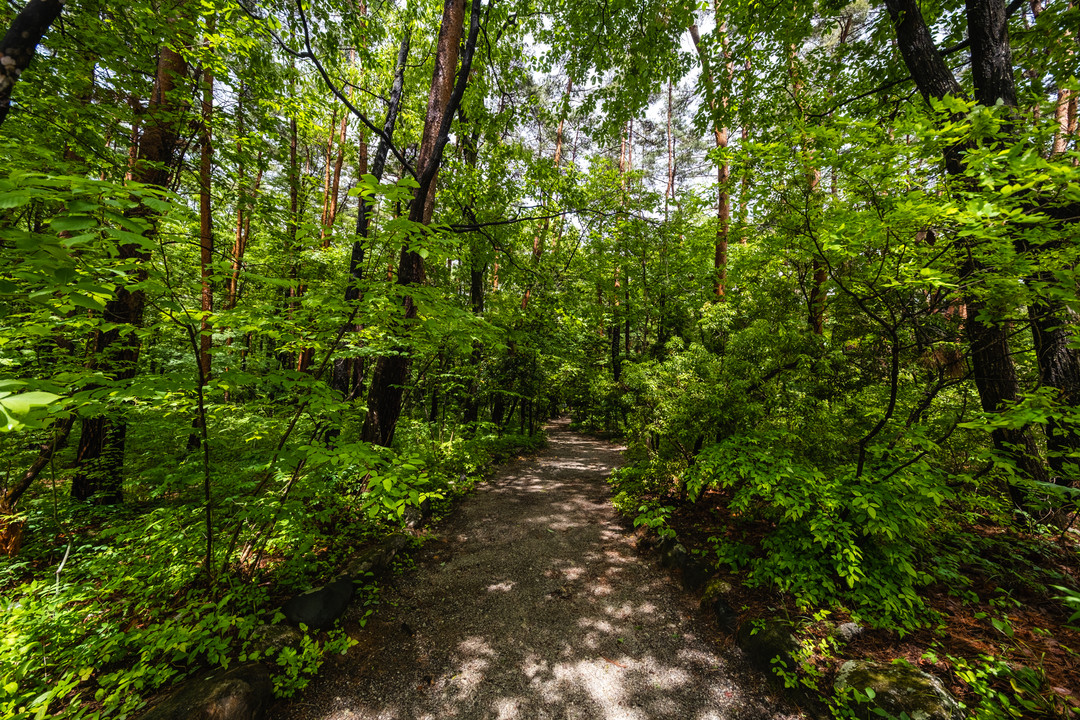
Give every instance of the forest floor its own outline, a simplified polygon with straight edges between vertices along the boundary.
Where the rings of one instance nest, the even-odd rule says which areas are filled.
[[[936,676],[951,694],[972,709],[987,701],[993,715],[993,696],[1008,696],[1025,718],[1080,718],[1080,633],[1068,626],[1069,608],[1053,598],[1055,583],[1076,587],[1080,582],[1080,534],[1072,530],[1052,536],[986,524],[967,524],[963,529],[966,546],[956,572],[966,580],[950,585],[940,581],[922,590],[927,610],[939,619],[905,633],[886,628],[868,628],[848,643],[829,644],[837,625],[853,619],[844,611],[834,609],[816,619],[812,610],[797,607],[794,597],[763,588],[749,586],[747,569],[718,576],[733,590],[724,599],[739,612],[740,622],[774,618],[790,618],[799,641],[817,649],[808,657],[818,689],[827,693],[845,660],[865,660],[889,663],[900,659]],[[686,503],[673,513],[668,524],[687,548],[707,552],[710,537],[723,527],[741,533],[748,528],[729,512],[730,496],[710,490],[696,504]],[[751,527],[740,539],[753,545],[766,535],[765,527]]]
[[[549,446],[534,457],[509,462],[452,513],[414,556],[415,566],[393,579],[382,593],[379,608],[361,629],[354,614],[345,626],[360,644],[327,664],[301,697],[279,703],[270,713],[271,720],[412,720],[446,718],[654,720],[667,717],[680,720],[793,718],[798,716],[770,691],[764,677],[747,667],[730,638],[704,620],[692,596],[681,591],[668,573],[635,550],[635,537],[613,509],[606,478],[621,461],[621,447],[569,431],[565,419],[548,427]]]

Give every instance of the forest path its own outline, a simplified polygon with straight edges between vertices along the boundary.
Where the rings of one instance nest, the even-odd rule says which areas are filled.
[[[612,506],[606,478],[621,461],[620,447],[569,431],[565,419],[548,427],[550,445],[536,457],[507,463],[449,516],[416,556],[416,565],[385,587],[379,608],[359,635],[361,643],[337,663],[329,662],[301,697],[273,708],[272,720],[413,720],[472,719],[705,720],[724,718],[758,719],[785,717],[778,701],[769,695],[762,677],[746,668],[731,645],[703,621],[692,602],[655,563],[639,556]]]

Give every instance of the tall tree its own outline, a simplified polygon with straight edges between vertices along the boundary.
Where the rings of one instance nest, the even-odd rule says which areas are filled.
[[[481,0],[472,0],[470,28],[456,82],[454,77],[464,20],[464,0],[445,0],[423,133],[417,161],[418,185],[409,208],[409,220],[425,226],[430,224],[434,208],[434,186],[451,125],[469,80],[480,24]],[[386,446],[391,444],[401,410],[402,393],[409,374],[410,358],[403,348],[399,353],[379,358],[373,375],[369,393],[368,411],[362,431],[364,441]],[[417,306],[407,288],[424,282],[424,263],[422,255],[407,244],[401,248],[396,281],[406,290],[402,301],[406,327],[417,317]]]
[[[179,160],[180,133],[184,123],[182,109],[188,66],[182,55],[166,43],[160,49],[152,94],[147,104],[133,177],[139,183],[165,188]],[[146,265],[151,257],[144,241],[128,241],[119,243],[118,258],[129,263],[127,282],[118,286],[115,297],[108,301],[102,314],[103,326],[94,334],[92,367],[119,382],[128,381],[135,377],[141,344],[137,330],[143,319],[146,298],[145,291],[140,285],[148,276]],[[122,416],[109,416],[103,414],[83,419],[77,457],[79,468],[72,481],[71,496],[80,500],[93,499],[104,504],[122,501],[122,474],[127,425]],[[152,221],[150,208],[142,206],[135,212]]]
[[[714,17],[722,61],[727,75],[721,79],[714,74],[711,61],[696,24],[691,24],[689,30],[700,59],[707,98],[713,125],[713,131],[716,147],[721,156],[718,160],[717,175],[717,222],[714,252],[714,292],[717,300],[722,301],[725,296],[729,234],[730,230],[730,193],[728,187],[730,175],[730,166],[726,156],[729,132],[724,117],[727,112],[729,88],[733,75],[733,67],[727,45],[727,28],[725,19],[721,16],[721,4],[719,0],[714,0]]]
[[[989,413],[1000,413],[1020,398],[1020,388],[1009,342],[1010,328],[1004,318],[996,315],[977,286],[991,271],[971,246],[962,249],[959,273],[967,312],[964,327],[974,370],[974,378],[983,410]],[[1000,97],[1007,106],[1015,107],[1015,91],[1011,81],[1011,55],[1009,51],[1005,7],[1001,0],[970,0],[967,5],[973,75],[975,79],[977,100],[992,106]],[[896,32],[899,48],[912,77],[925,100],[940,100],[949,96],[962,97],[964,93],[939,51],[917,3],[913,0],[885,0]],[[1011,457],[1024,475],[1035,480],[1046,481],[1048,476],[1029,425],[1018,427],[995,427],[991,434],[995,447],[1003,456]],[[963,173],[965,145],[955,143],[943,151],[949,176],[958,177]]]

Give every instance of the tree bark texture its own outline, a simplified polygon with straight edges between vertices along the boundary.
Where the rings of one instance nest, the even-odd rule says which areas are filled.
[[[63,0],[30,0],[13,20],[0,45],[0,126],[5,121],[10,109],[12,92],[23,71],[28,68],[44,35],[55,20],[59,17],[64,5]]]

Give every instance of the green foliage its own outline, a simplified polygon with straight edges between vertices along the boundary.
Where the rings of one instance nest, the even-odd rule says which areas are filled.
[[[745,523],[762,523],[766,531],[756,554],[747,562],[751,584],[774,586],[793,595],[803,607],[819,607],[839,603],[853,607],[859,615],[874,623],[911,628],[926,620],[919,588],[935,578],[918,568],[920,553],[926,550],[929,531],[949,493],[944,476],[928,465],[916,463],[907,470],[882,477],[856,477],[852,466],[831,468],[826,472],[792,456],[782,435],[775,435],[735,436],[704,450],[686,476],[691,500],[709,487],[733,491],[727,508]],[[726,539],[720,538],[716,551],[721,558],[731,554]]]
[[[984,654],[974,659],[949,657],[959,678],[968,685],[979,703],[968,710],[969,716],[977,720],[989,720],[993,718],[1016,718],[1029,717],[1068,718],[1072,711],[1067,700],[1051,688],[1041,666],[1033,667],[1011,663],[1000,657]]]
[[[1080,623],[1080,592],[1069,588],[1055,585],[1054,589],[1059,591],[1063,594],[1055,598],[1063,603],[1069,610],[1073,611],[1067,622],[1075,624]]]
[[[432,70],[441,3],[375,4],[362,13],[343,0],[260,6],[258,18],[231,3],[204,2],[176,15],[139,0],[117,14],[90,0],[73,0],[17,84],[0,151],[0,425],[7,486],[54,440],[55,420],[76,414],[75,430],[3,526],[23,554],[0,565],[4,616],[5,712],[86,715],[90,696],[110,712],[132,712],[151,690],[195,670],[250,656],[251,622],[270,620],[277,594],[302,588],[340,567],[349,548],[399,528],[427,504],[441,512],[500,459],[541,446],[543,419],[570,410],[577,428],[626,436],[628,464],[613,477],[616,507],[666,537],[670,518],[692,504],[707,504],[727,525],[707,529],[714,559],[809,606],[843,605],[871,623],[906,631],[930,618],[919,591],[936,579],[970,600],[969,566],[1015,586],[1076,585],[1060,573],[1025,573],[964,526],[1044,519],[1076,503],[1077,392],[1048,381],[1033,326],[1075,355],[1078,247],[1072,239],[1080,171],[1056,116],[1063,91],[1076,92],[1079,57],[1066,41],[1078,11],[1049,2],[1036,19],[1011,18],[1023,114],[957,97],[913,102],[904,69],[889,14],[857,1],[763,7],[740,0],[708,6],[681,0],[509,3],[485,7],[483,42],[439,172],[433,223],[408,221],[418,168],[399,164],[422,141]],[[111,476],[130,505],[114,512],[62,500],[80,467],[81,421],[101,417],[124,431],[127,445]],[[404,359],[399,420],[390,449],[361,442],[381,358]],[[972,362],[974,323],[1004,330],[1017,391],[991,403]],[[124,179],[163,121],[181,128],[187,153],[170,147],[169,191]],[[381,181],[370,174],[403,29],[413,33],[391,158]],[[279,655],[278,693],[297,692],[325,655],[349,644],[336,632]],[[204,128],[212,145],[209,218],[215,247],[204,264],[196,149]],[[951,46],[969,35],[963,12],[948,4],[921,8],[935,38]],[[172,97],[153,97],[161,48],[174,48],[188,64]],[[1028,478],[1004,433],[1028,433],[1051,482]],[[1011,707],[1041,713],[1031,677],[1016,675]],[[410,250],[422,259],[423,283],[395,283],[395,269]],[[106,304],[135,296],[146,302],[141,317],[117,323]],[[125,366],[94,349],[104,337],[125,346]],[[356,237],[359,198],[372,212],[368,237]],[[703,28],[696,58],[683,41],[691,23]],[[212,117],[195,101],[212,72]],[[210,340],[208,379],[198,365],[202,340]],[[191,424],[206,419],[207,447]],[[330,93],[312,55],[342,95]],[[342,109],[343,95],[368,121]],[[955,150],[963,167],[941,167]],[[969,97],[972,73],[957,77]]]
[[[288,698],[303,690],[322,665],[325,656],[331,653],[346,654],[357,642],[340,627],[330,631],[326,640],[315,639],[305,632],[299,648],[287,647],[281,648],[274,659],[277,669],[274,678],[274,694],[278,697]],[[307,631],[306,627],[301,624],[301,631]]]

